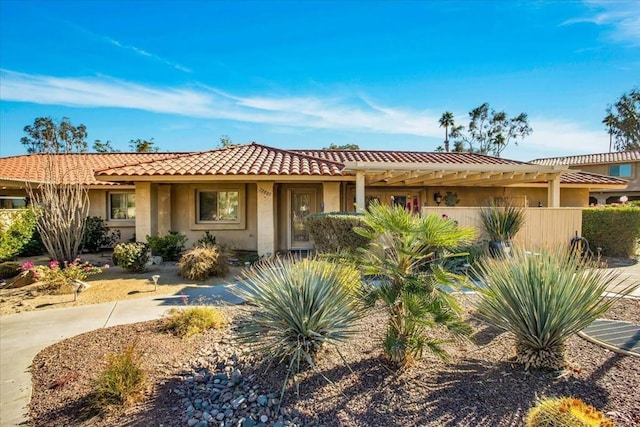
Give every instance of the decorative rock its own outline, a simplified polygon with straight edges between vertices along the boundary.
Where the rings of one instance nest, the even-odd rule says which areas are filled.
[[[216,420],[221,421],[225,418],[225,414],[222,412],[220,412],[215,416]]]
[[[187,424],[189,427],[193,427],[201,421],[199,420],[194,418],[190,418],[187,423]]]
[[[267,396],[263,395],[259,395],[257,398],[257,403],[262,406],[267,406],[268,400]]]
[[[244,396],[239,396],[239,397],[232,401],[231,404],[234,409],[238,409],[239,406],[244,403],[246,399],[245,400]]]
[[[267,415],[264,415],[260,416],[260,421],[264,423],[266,423],[268,421],[269,417]]]

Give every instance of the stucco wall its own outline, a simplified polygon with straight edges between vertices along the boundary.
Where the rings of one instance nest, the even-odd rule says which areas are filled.
[[[171,230],[181,232],[188,237],[187,247],[189,247],[203,236],[207,230],[216,237],[217,242],[227,245],[231,248],[243,250],[257,250],[257,185],[251,184],[226,183],[223,185],[215,185],[199,186],[187,184],[175,184],[171,186]],[[226,229],[221,225],[213,225],[209,226],[202,224],[194,225],[196,218],[196,210],[195,191],[199,188],[221,189],[240,184],[245,188],[244,195],[245,222],[242,229]]]
[[[619,193],[623,194],[627,191],[640,191],[640,162],[629,162],[625,164],[631,163],[632,174],[631,178],[621,177],[629,180],[629,184],[626,190],[616,190],[604,191],[604,193],[609,192]],[[576,169],[588,172],[596,173],[604,175],[609,175],[609,164],[604,164],[600,165],[584,165],[572,166],[571,169]]]

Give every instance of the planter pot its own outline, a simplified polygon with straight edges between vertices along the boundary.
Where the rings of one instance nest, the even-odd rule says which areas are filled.
[[[491,257],[496,258],[502,258],[510,255],[511,251],[511,246],[510,242],[506,241],[489,241],[489,253]]]

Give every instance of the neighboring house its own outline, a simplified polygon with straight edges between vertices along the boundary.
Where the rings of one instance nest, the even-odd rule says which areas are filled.
[[[90,214],[106,218],[109,226],[123,231],[123,238],[133,235],[142,242],[147,235],[166,234],[169,230],[183,233],[194,243],[208,230],[220,241],[238,249],[257,250],[260,255],[283,250],[311,249],[313,245],[302,223],[305,216],[317,212],[352,211],[374,200],[387,204],[397,204],[414,211],[434,205],[483,206],[492,198],[513,199],[526,206],[570,207],[587,205],[589,191],[623,189],[627,181],[597,174],[571,171],[566,166],[546,166],[469,153],[441,153],[357,150],[284,150],[253,143],[203,152],[142,154],[135,153],[75,154],[54,156],[57,162],[68,162],[82,169],[81,180],[88,187],[91,203]],[[25,181],[36,183],[45,180],[46,154],[0,158],[0,197],[25,197]]]
[[[627,196],[628,200],[640,200],[640,151],[628,151],[626,152],[618,152],[537,159],[532,161],[531,163],[547,166],[565,166],[573,170],[577,170],[611,176],[624,179],[628,181],[628,186],[624,189],[614,189],[616,188],[594,190],[589,193],[589,205],[618,203],[621,196]]]

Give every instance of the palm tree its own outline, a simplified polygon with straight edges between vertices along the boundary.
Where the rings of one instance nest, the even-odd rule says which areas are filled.
[[[616,125],[617,119],[612,113],[610,113],[603,119],[602,123],[606,125],[608,128],[610,139],[609,152],[612,152],[612,147],[613,127]]]
[[[401,365],[410,364],[426,350],[444,358],[447,354],[441,345],[447,341],[441,335],[436,337],[427,335],[428,329],[446,329],[455,337],[462,337],[470,332],[469,326],[462,320],[457,302],[445,289],[453,286],[451,273],[444,271],[441,254],[452,253],[472,240],[475,232],[470,228],[458,227],[455,222],[434,215],[423,217],[412,214],[400,206],[391,207],[373,202],[363,214],[362,221],[366,226],[354,228],[355,232],[372,240],[368,248],[359,248],[354,260],[364,274],[378,277],[380,285],[374,291],[375,296],[383,302],[389,314],[389,321],[383,343],[384,351],[390,360]]]
[[[448,138],[449,134],[449,127],[454,127],[455,125],[453,112],[445,111],[439,120],[440,127],[445,127],[445,151],[449,153],[449,142]]]

